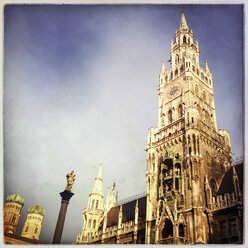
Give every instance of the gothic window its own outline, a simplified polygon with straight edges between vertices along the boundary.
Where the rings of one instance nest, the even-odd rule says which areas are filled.
[[[12,218],[12,222],[14,225],[16,218],[15,214],[14,217]]]
[[[192,149],[193,148],[189,147],[189,155],[191,155]]]
[[[96,226],[96,220],[94,220],[93,223],[93,228],[97,227]]]
[[[202,72],[201,75],[201,79],[204,79],[204,76]]]
[[[205,77],[205,81],[208,82],[208,80],[206,76]]]
[[[193,124],[194,122],[194,118],[192,116],[191,120]]]
[[[188,67],[188,62],[186,62],[186,67]]]
[[[192,68],[193,72],[195,72],[195,67],[193,65]]]
[[[168,113],[168,123],[171,123],[172,121],[172,110],[169,110]]]
[[[99,202],[99,200],[97,200],[96,203],[96,208],[98,208]]]
[[[94,207],[95,200],[93,198],[91,206],[93,209]]]
[[[210,186],[212,193],[213,196],[215,196],[217,192],[217,186],[216,182],[214,178],[213,177],[210,181]]]
[[[197,68],[197,75],[199,75],[199,70]]]
[[[178,74],[178,69],[176,69],[175,72],[175,76],[179,75]]]
[[[199,145],[199,138],[197,138],[197,142],[198,154],[200,154]]]
[[[178,108],[178,117],[179,119],[183,117],[183,111],[181,103]]]
[[[36,235],[38,231],[38,228],[36,227],[34,232],[35,232]]]
[[[196,142],[195,135],[193,135],[193,142],[194,154],[196,154]]]
[[[190,45],[190,38],[188,38],[188,42]]]
[[[179,225],[179,237],[184,237],[184,227],[182,223]]]
[[[172,80],[173,78],[173,72],[171,72],[171,76],[170,76]]]
[[[186,43],[186,36],[184,36],[183,39],[183,43]]]
[[[27,226],[25,230],[25,232],[28,232],[29,226]]]
[[[211,86],[211,80],[209,78],[209,83]]]

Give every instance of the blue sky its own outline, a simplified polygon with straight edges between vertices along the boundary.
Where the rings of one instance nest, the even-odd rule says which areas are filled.
[[[218,128],[227,129],[230,134],[233,151],[237,156],[243,155],[242,109],[243,91],[243,10],[241,5],[117,5],[9,5],[5,7],[4,70],[4,192],[6,196],[19,190],[25,201],[18,230],[20,234],[29,207],[40,202],[46,211],[40,239],[49,243],[53,236],[60,205],[59,192],[63,191],[66,182],[65,175],[73,168],[77,176],[73,190],[75,194],[70,202],[63,234],[63,243],[73,243],[83,226],[82,212],[87,203],[88,195],[97,172],[99,163],[103,161],[103,185],[104,191],[116,181],[120,199],[145,191],[146,145],[148,127],[157,126],[158,94],[158,76],[162,60],[169,61],[170,42],[179,26],[182,6],[184,7],[187,23],[199,42],[201,66],[207,60],[213,76],[217,122]]]

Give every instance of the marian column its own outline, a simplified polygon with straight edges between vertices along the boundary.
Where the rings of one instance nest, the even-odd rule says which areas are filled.
[[[76,178],[74,177],[76,177],[73,170],[72,172],[67,174],[66,176],[67,180],[67,184],[64,191],[60,193],[62,199],[61,204],[60,210],[59,214],[55,231],[52,243],[55,244],[60,244],[63,230],[65,218],[66,216],[67,207],[69,203],[70,198],[74,195],[71,191],[72,187],[73,184]]]

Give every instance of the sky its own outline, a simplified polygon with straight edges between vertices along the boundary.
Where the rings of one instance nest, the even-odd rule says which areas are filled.
[[[184,6],[188,27],[193,30],[194,38],[199,40],[200,62],[203,67],[206,59],[213,76],[213,84],[215,91],[215,103],[218,128],[227,129],[231,137],[232,149],[236,156],[243,156],[243,10],[241,5],[88,5],[7,5],[4,11],[4,196],[18,192],[24,197],[25,201],[17,231],[20,234],[27,215],[28,208],[38,203],[45,208],[46,213],[43,222],[40,240],[50,243],[53,237],[61,201],[59,193],[63,191],[66,184],[66,174],[73,169],[76,175],[76,180],[73,186],[74,196],[70,199],[61,243],[73,243],[83,227],[82,213],[87,204],[89,192],[93,186],[100,162],[103,162],[103,185],[104,193],[115,181],[120,200],[146,191],[145,175],[146,171],[146,145],[148,130],[151,126],[157,126],[158,106],[158,77],[163,59],[169,69],[170,43],[179,27],[181,10]]]

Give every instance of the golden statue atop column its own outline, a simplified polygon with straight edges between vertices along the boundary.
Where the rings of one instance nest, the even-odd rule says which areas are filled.
[[[68,191],[71,192],[72,187],[74,182],[76,178],[76,174],[75,176],[74,171],[73,169],[71,172],[66,175],[67,183],[66,187],[64,188]]]

